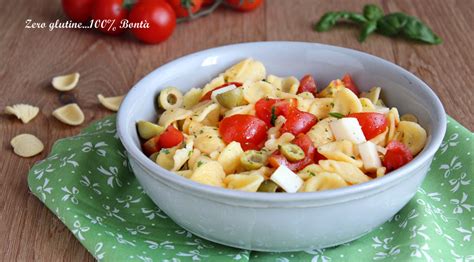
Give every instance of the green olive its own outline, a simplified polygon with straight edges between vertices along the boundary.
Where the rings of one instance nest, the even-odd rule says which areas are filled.
[[[221,105],[227,108],[231,108],[239,106],[244,105],[245,101],[241,88],[236,88],[217,95],[216,98],[220,105]]]
[[[264,165],[266,160],[266,155],[261,152],[254,150],[249,150],[244,153],[240,160],[242,165],[244,169],[249,170],[254,170],[258,169]]]
[[[158,105],[162,108],[166,110],[180,107],[182,105],[183,101],[183,96],[181,92],[177,88],[173,87],[169,87],[162,90],[158,98]]]
[[[165,128],[156,124],[146,121],[138,121],[137,126],[138,132],[141,138],[146,139],[159,135],[164,132]]]
[[[279,186],[277,184],[270,180],[266,180],[260,185],[257,191],[260,192],[267,192],[272,193],[276,192]]]
[[[283,144],[285,145],[281,145],[279,148],[281,152],[288,160],[292,162],[297,161],[304,159],[305,155],[304,151],[298,146],[294,144]]]

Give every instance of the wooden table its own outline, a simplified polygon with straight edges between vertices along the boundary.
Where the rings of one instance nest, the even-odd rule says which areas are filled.
[[[74,135],[91,121],[111,113],[99,106],[95,95],[99,93],[111,96],[125,94],[132,85],[149,72],[164,63],[189,53],[208,48],[237,42],[276,40],[290,40],[327,43],[361,50],[389,60],[411,71],[429,84],[440,97],[448,113],[470,129],[474,129],[473,95],[474,71],[474,32],[472,28],[474,13],[474,0],[414,0],[378,1],[386,11],[402,11],[418,16],[444,38],[444,45],[432,46],[371,35],[368,42],[361,44],[357,42],[357,29],[349,25],[341,26],[329,33],[316,33],[311,30],[311,25],[326,11],[339,9],[360,10],[366,1],[267,0],[265,6],[252,13],[241,14],[222,9],[209,16],[190,23],[179,25],[171,38],[165,43],[153,46],[140,44],[129,36],[111,37],[89,30],[58,29],[53,31],[24,28],[26,18],[38,22],[51,22],[57,19],[65,20],[59,1],[20,0],[16,1],[1,1],[0,18],[0,85],[1,89],[0,108],[16,103],[28,103],[40,107],[40,115],[26,126],[11,116],[1,115],[1,167],[0,179],[1,219],[0,244],[2,261],[27,260],[57,261],[61,260],[88,261],[93,259],[61,222],[39,201],[28,191],[26,175],[33,163],[45,157],[54,142],[61,137]],[[46,150],[40,155],[27,160],[13,154],[9,142],[11,138],[23,131],[37,135],[45,144]],[[85,112],[87,122],[81,127],[74,128],[64,125],[51,117],[51,111],[70,98],[76,100]],[[81,72],[81,79],[77,88],[66,97],[62,97],[49,85],[52,76],[75,71]]]

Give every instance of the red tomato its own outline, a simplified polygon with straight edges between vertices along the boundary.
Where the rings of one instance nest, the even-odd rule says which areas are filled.
[[[200,101],[210,100],[211,98],[212,92],[219,89],[223,88],[230,85],[235,85],[237,87],[241,87],[242,85],[242,83],[236,82],[229,82],[217,87],[212,90],[207,92],[204,96],[201,97]]]
[[[317,88],[316,83],[314,79],[311,75],[305,75],[300,81],[300,83],[297,94],[304,92],[309,92],[315,95],[316,95],[317,91]]]
[[[203,0],[202,6],[203,5],[204,6],[208,6],[214,4],[214,0]]]
[[[251,11],[259,7],[263,2],[263,0],[226,0],[226,3],[234,9],[240,11],[244,12]]]
[[[349,74],[345,74],[342,80],[342,83],[343,81],[345,87],[349,89],[355,94],[358,96],[359,96],[360,92],[358,88],[353,81],[353,80]]]
[[[167,128],[160,136],[159,140],[159,144],[160,148],[170,148],[178,145],[183,142],[184,138],[183,134],[173,126],[171,125],[167,127]]]
[[[200,10],[203,3],[203,0],[167,0],[175,12],[177,17],[188,17],[189,15],[188,8],[190,8],[192,15]]]
[[[291,108],[296,108],[297,104],[297,99],[291,99],[287,100],[283,99],[277,99],[263,98],[255,103],[256,116],[262,120],[266,123],[268,127],[272,127],[272,116],[274,121],[278,116],[282,115],[286,117],[289,112]]]
[[[395,170],[411,161],[413,157],[409,149],[402,143],[398,141],[394,140],[391,140],[386,147],[387,151],[384,157],[383,161],[383,165],[387,168],[387,172],[394,170]]]
[[[239,142],[244,151],[251,149],[259,149],[263,144],[267,137],[266,133],[267,129],[266,123],[256,117],[251,115],[246,115],[239,114],[224,118],[220,123],[219,128],[219,132],[225,142],[228,143],[235,141]]]
[[[283,125],[280,131],[282,133],[288,132],[293,134],[295,136],[299,134],[308,132],[311,128],[313,126],[318,122],[316,116],[310,113],[304,112],[297,109],[293,107],[288,113],[286,117],[286,121]]]
[[[304,134],[299,134],[292,142],[292,143],[299,146],[303,150],[305,154],[305,158],[301,160],[293,162],[288,161],[280,152],[279,150],[275,151],[268,159],[269,165],[277,169],[280,165],[284,165],[294,172],[298,172],[299,171],[308,165],[315,163],[315,157],[318,153],[313,145],[311,140],[308,136]]]
[[[98,21],[99,25],[98,30],[106,33],[112,35],[117,35],[123,32],[124,28],[120,28],[120,24],[122,20],[127,18],[128,11],[123,7],[123,0],[96,0],[93,6],[91,16],[93,19]]]
[[[69,18],[76,22],[87,22],[90,18],[94,0],[62,0],[62,6],[64,11]]]
[[[144,153],[148,156],[149,156],[156,152],[160,151],[159,140],[160,136],[155,136],[146,141],[142,146]]]
[[[361,127],[366,139],[369,140],[382,133],[385,131],[388,125],[388,121],[384,114],[372,112],[364,112],[362,113],[353,113],[346,116],[347,117],[353,117],[357,119]]]
[[[176,16],[170,5],[164,1],[154,1],[150,0],[148,1],[138,1],[133,7],[130,13],[129,19],[130,23],[139,23],[146,20],[149,24],[149,28],[132,28],[131,30],[134,36],[145,43],[154,44],[162,42],[169,38],[175,29],[176,23]]]

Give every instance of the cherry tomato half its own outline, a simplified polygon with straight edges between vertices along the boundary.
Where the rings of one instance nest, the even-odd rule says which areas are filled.
[[[387,168],[387,172],[397,169],[411,161],[413,157],[409,149],[402,143],[398,141],[394,140],[393,140],[388,143],[386,147],[387,151],[384,157],[383,161],[383,165]]]
[[[209,91],[203,96],[201,97],[200,101],[210,100],[212,95],[212,92],[219,89],[223,88],[230,85],[235,85],[237,87],[241,87],[242,85],[242,83],[236,82],[230,82],[226,83],[213,89],[214,90]]]
[[[142,148],[144,153],[148,156],[149,156],[156,152],[160,151],[159,140],[160,136],[155,136],[151,138],[144,143],[143,142]]]
[[[229,143],[233,141],[239,142],[244,151],[251,149],[260,149],[267,137],[267,127],[265,122],[254,116],[250,115],[237,114],[225,118],[220,122],[219,127],[219,132],[221,136],[225,143]]]
[[[358,88],[355,84],[352,78],[349,74],[345,74],[342,80],[342,83],[343,81],[345,87],[349,89],[355,94],[358,96],[359,96],[360,92]]]
[[[317,88],[316,83],[314,79],[311,75],[305,75],[300,81],[300,83],[297,94],[304,92],[309,92],[315,95],[316,95],[317,91]]]
[[[282,133],[288,132],[293,134],[295,136],[299,134],[306,133],[317,123],[317,119],[315,115],[305,112],[299,110],[294,108],[287,113],[286,120],[282,127],[280,131]]]
[[[69,18],[76,22],[86,22],[90,19],[94,0],[62,0],[62,6],[64,11]]]
[[[263,0],[226,0],[226,3],[231,7],[236,10],[243,12],[251,11],[254,10],[260,6],[263,2]]]
[[[97,29],[108,34],[113,35],[117,35],[123,33],[124,29],[120,27],[121,21],[127,18],[128,12],[123,6],[123,0],[96,0],[94,4],[92,9],[91,16],[93,19],[98,21],[99,25]]]
[[[167,127],[167,128],[160,136],[159,140],[159,144],[160,148],[170,148],[178,145],[183,142],[184,138],[183,134],[173,126],[171,125]]]
[[[174,30],[176,25],[176,16],[170,5],[164,1],[154,1],[150,0],[144,1],[142,0],[134,5],[130,13],[129,19],[130,23],[139,23],[146,20],[149,24],[149,28],[132,28],[131,30],[133,35],[138,39],[146,43],[153,44],[159,43],[164,41],[170,37]]]
[[[366,139],[369,140],[382,133],[385,131],[388,125],[388,121],[384,114],[372,112],[364,112],[362,113],[353,113],[346,116],[347,117],[353,117],[357,119],[361,127]]]
[[[297,104],[297,99],[291,99],[287,100],[283,99],[277,99],[263,98],[255,103],[256,116],[265,122],[269,128],[275,123],[271,123],[279,116],[282,115],[286,117],[291,108],[296,108]]]
[[[192,15],[200,10],[203,3],[203,0],[167,0],[167,1],[171,6],[175,12],[177,17],[187,17],[189,16],[188,7],[190,8]]]

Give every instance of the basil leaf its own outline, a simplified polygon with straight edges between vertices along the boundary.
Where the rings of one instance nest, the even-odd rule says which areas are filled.
[[[359,42],[364,42],[369,35],[376,31],[377,27],[377,21],[374,20],[369,22],[364,25],[359,36]]]
[[[406,37],[410,39],[417,40],[427,43],[432,44],[440,44],[442,43],[442,39],[437,35],[427,26],[422,22],[416,18],[411,16],[407,18],[407,21],[405,25],[402,30],[402,34]]]
[[[377,20],[383,17],[384,14],[381,8],[374,4],[368,4],[364,6],[363,10],[363,14],[366,19],[371,20]]]
[[[273,127],[275,124],[275,122],[277,118],[275,106],[274,105],[271,109],[271,118],[270,122]]]
[[[377,24],[377,32],[389,36],[394,36],[400,34],[404,36],[409,39],[416,40],[431,44],[438,44],[442,43],[442,39],[434,33],[431,29],[418,19],[415,17],[407,15],[403,13],[393,13],[388,15],[387,15],[380,19]]]
[[[387,36],[393,36],[399,34],[401,30],[405,25],[407,22],[407,15],[406,15],[402,13],[393,13],[388,15],[387,15],[377,21],[377,32]]]
[[[330,112],[329,115],[331,116],[339,119],[344,117],[344,115],[336,112]]]
[[[325,14],[324,14],[314,27],[314,31],[315,30],[319,32],[322,32],[330,30],[336,23],[342,20],[349,20],[351,21],[359,24],[366,23],[367,21],[363,15],[353,12],[329,12]]]

